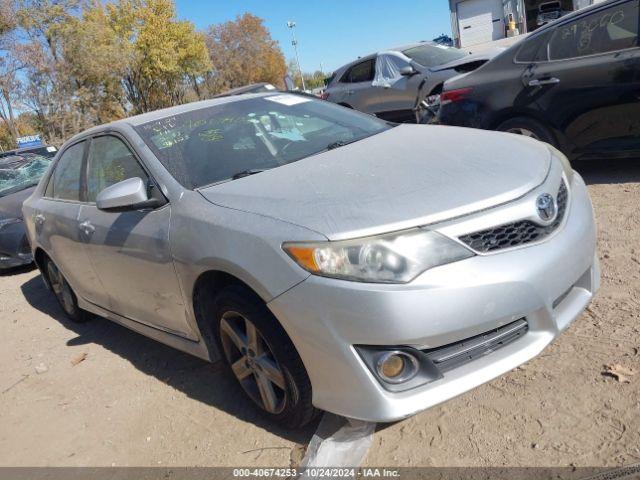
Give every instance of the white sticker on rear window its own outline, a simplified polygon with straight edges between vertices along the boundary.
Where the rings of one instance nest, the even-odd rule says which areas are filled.
[[[274,86],[270,84],[265,84],[264,87],[265,89],[270,90],[275,90],[275,86]]]
[[[292,106],[297,104],[309,102],[311,100],[302,96],[283,94],[285,95],[280,95],[265,97],[266,100],[282,104],[288,106]]]
[[[56,148],[52,146],[48,146],[47,148],[46,146],[46,150],[49,152],[56,152],[57,150]]]

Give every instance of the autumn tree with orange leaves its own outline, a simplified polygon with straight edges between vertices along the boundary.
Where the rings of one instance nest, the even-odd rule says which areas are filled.
[[[237,17],[235,21],[229,21],[222,24],[209,27],[205,39],[213,67],[211,71],[205,77],[204,88],[208,95],[219,93],[225,90],[259,82],[268,82],[278,86],[283,85],[283,79],[287,69],[284,56],[278,44],[271,36],[262,19],[249,13]]]

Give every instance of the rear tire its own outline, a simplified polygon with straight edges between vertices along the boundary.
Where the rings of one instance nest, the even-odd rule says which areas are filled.
[[[293,344],[284,330],[262,301],[255,294],[245,287],[238,285],[231,285],[220,292],[214,300],[215,324],[220,348],[231,371],[246,394],[263,413],[273,421],[290,428],[299,428],[310,422],[318,412],[312,405],[312,391],[311,384],[303,364]]]
[[[77,298],[71,287],[56,265],[50,259],[46,259],[44,272],[46,273],[48,282],[60,306],[67,317],[72,321],[76,323],[81,323],[86,322],[89,318],[89,314],[78,306]]]
[[[555,147],[557,147],[557,142],[552,133],[547,127],[540,122],[531,118],[525,117],[516,117],[505,121],[496,128],[496,130],[504,132],[517,134],[529,137],[550,144]]]

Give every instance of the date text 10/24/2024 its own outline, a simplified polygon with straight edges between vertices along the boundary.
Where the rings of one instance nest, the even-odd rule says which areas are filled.
[[[308,468],[237,468],[233,470],[233,477],[240,478],[244,477],[283,478],[296,478],[299,476],[311,478],[396,478],[400,477],[400,473],[398,469],[380,468],[353,468],[312,467]]]

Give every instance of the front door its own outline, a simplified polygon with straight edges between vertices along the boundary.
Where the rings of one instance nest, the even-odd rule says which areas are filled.
[[[110,310],[124,317],[183,336],[196,338],[187,323],[185,308],[169,245],[170,203],[154,210],[149,209],[120,212],[100,211],[95,204],[97,195],[105,188],[126,179],[137,177],[151,185],[152,180],[125,142],[114,134],[94,137],[91,143],[87,161],[87,203],[80,208],[79,221],[86,248],[92,263],[110,299]]]
[[[525,73],[523,81],[550,123],[565,134],[569,142],[564,148],[573,156],[610,157],[614,156],[635,157],[640,156],[640,50],[638,46],[639,0],[627,0],[589,13],[555,28],[550,37],[547,47],[548,54],[547,61],[538,63]]]
[[[395,52],[380,53],[376,60],[376,73],[374,85],[379,90],[379,101],[377,107],[378,116],[385,119],[400,121],[414,121],[415,115],[412,108],[416,105],[419,85],[424,80],[424,74],[418,72],[417,68],[413,66],[409,60]],[[401,68],[413,67],[417,74],[404,76],[400,74]]]

